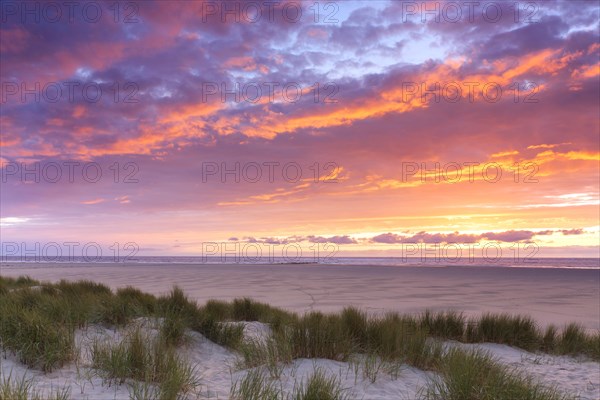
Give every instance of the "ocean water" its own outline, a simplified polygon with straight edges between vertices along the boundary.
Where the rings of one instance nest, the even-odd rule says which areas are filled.
[[[512,257],[500,258],[478,258],[406,257],[328,257],[324,258],[304,257],[247,257],[191,256],[137,256],[116,258],[112,257],[83,257],[79,256],[65,257],[15,256],[0,256],[0,261],[4,263],[26,263],[30,264],[41,263],[72,263],[76,264],[87,263],[112,264],[119,263],[127,263],[188,264],[219,264],[274,265],[297,264],[350,265],[404,267],[497,267],[530,268],[600,269],[600,258],[516,258]]]

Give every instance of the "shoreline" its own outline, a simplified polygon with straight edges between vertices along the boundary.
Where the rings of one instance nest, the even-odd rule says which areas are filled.
[[[200,262],[200,257],[185,257],[169,257],[170,261],[160,260],[164,257],[157,257],[153,261],[150,256],[143,259],[115,261],[108,257],[104,260],[97,261],[81,260],[31,260],[6,260],[0,256],[0,267],[18,265],[40,265],[44,266],[55,265],[77,265],[81,266],[98,265],[181,265],[208,266],[232,265],[247,266],[303,266],[312,267],[319,266],[332,267],[336,266],[347,267],[385,267],[408,268],[489,268],[528,269],[590,270],[600,271],[600,258],[541,258],[533,262],[514,261],[510,263],[510,258],[493,261],[482,262],[486,259],[478,259],[468,262],[459,263],[450,261],[418,260],[392,262],[393,257],[385,258],[375,258],[371,260],[361,257],[351,258],[353,257],[340,258],[340,262],[316,262],[312,259],[292,262],[286,261],[249,261],[237,262],[209,260]],[[570,266],[543,264],[537,264],[547,259],[552,260],[569,260],[594,262],[593,266],[570,265]],[[177,258],[186,259],[194,259],[186,261],[177,260]]]
[[[1,261],[0,268],[18,265],[39,265],[43,267],[54,265],[65,266],[70,265],[83,266],[106,265],[134,266],[139,265],[161,265],[165,266],[172,265],[194,266],[201,267],[206,266],[210,267],[223,266],[281,266],[332,267],[375,267],[398,268],[456,268],[509,269],[531,269],[535,270],[544,269],[571,270],[583,270],[600,271],[600,265],[596,267],[535,265],[525,264],[504,265],[491,263],[487,264],[442,264],[428,263],[396,264],[372,263],[363,262],[359,263],[347,263],[341,262],[337,263],[301,262],[213,262],[181,261],[98,261],[94,262],[86,261]]]

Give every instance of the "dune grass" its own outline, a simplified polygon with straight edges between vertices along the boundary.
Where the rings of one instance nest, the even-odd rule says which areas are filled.
[[[329,376],[320,368],[316,368],[310,376],[298,386],[294,388],[293,392],[291,395],[291,400],[346,400],[351,398],[347,389],[343,388],[339,379],[335,376]]]
[[[199,384],[195,377],[195,369],[179,356],[169,339],[160,333],[154,337],[142,331],[141,327],[137,326],[123,338],[123,340],[116,344],[97,341],[93,343],[92,352],[93,367],[101,371],[105,380],[110,384],[123,384],[129,379],[156,384],[157,386],[155,393],[156,397],[161,400],[176,400],[181,393],[186,393],[196,388]]]
[[[230,397],[233,400],[351,400],[348,389],[342,387],[341,382],[338,377],[326,374],[322,368],[317,367],[308,377],[294,386],[291,393],[285,393],[268,375],[263,369],[259,368],[250,369],[243,377],[237,380],[231,388]]]
[[[419,324],[430,335],[441,339],[454,340],[466,343],[481,343],[485,342],[503,344],[523,349],[532,352],[538,351],[558,355],[583,355],[595,360],[600,360],[600,332],[589,334],[580,324],[572,323],[560,329],[553,325],[548,326],[545,330],[540,329],[534,320],[528,316],[505,314],[485,314],[479,317],[467,320],[463,315],[451,312],[434,313],[427,311],[419,317]]]
[[[383,365],[404,363],[421,369],[441,372],[444,380],[428,390],[429,399],[491,399],[453,389],[455,384],[462,388],[462,379],[481,380],[491,388],[489,393],[505,396],[505,386],[508,393],[530,393],[524,399],[559,399],[558,395],[506,371],[479,354],[444,352],[439,340],[454,340],[467,343],[491,342],[555,354],[583,355],[600,360],[600,333],[590,334],[577,324],[571,324],[561,329],[551,326],[542,331],[530,317],[504,314],[488,314],[469,319],[456,312],[427,312],[414,316],[391,313],[373,317],[360,310],[350,307],[337,314],[314,312],[298,315],[246,298],[226,302],[212,300],[201,306],[188,298],[182,290],[176,287],[166,295],[156,297],[129,286],[114,292],[105,285],[87,281],[46,283],[23,277],[17,279],[0,277],[0,344],[3,349],[14,352],[20,361],[30,367],[51,371],[74,359],[74,330],[92,324],[124,328],[140,317],[157,319],[160,323],[158,330],[152,338],[135,328],[118,344],[96,343],[93,350],[93,362],[110,384],[130,383],[133,398],[156,397],[160,399],[176,398],[197,384],[193,379],[193,369],[177,355],[176,348],[185,344],[187,330],[195,330],[214,342],[237,351],[242,357],[242,367],[260,371],[246,376],[235,385],[235,398],[244,399],[259,398],[257,386],[266,385],[264,396],[280,395],[268,382],[280,377],[284,366],[299,358],[322,358],[346,362],[357,353],[366,359],[363,367],[366,379],[374,382]],[[259,321],[269,325],[273,334],[264,340],[245,340],[241,321]],[[302,389],[307,397],[296,397],[310,399],[317,387],[328,387],[327,378],[317,374]],[[479,365],[479,375],[468,367],[464,363]],[[442,397],[436,391],[448,390]]]
[[[174,346],[182,345],[185,340],[185,331],[198,317],[198,308],[197,304],[189,299],[180,288],[176,287],[167,295],[157,299],[157,305],[158,315],[162,316],[162,322],[160,326],[160,337],[164,340],[167,345]]]
[[[319,358],[340,361],[349,361],[354,354],[364,354],[367,359],[378,360],[380,365],[402,362],[423,369],[434,369],[442,351],[440,344],[427,338],[426,333],[419,326],[416,320],[409,317],[404,318],[392,313],[388,314],[382,318],[369,318],[361,311],[348,307],[340,314],[327,315],[317,312],[309,313],[273,331],[272,335],[264,341],[256,340],[246,341],[238,348],[243,358],[242,367],[249,368],[261,366],[266,367],[272,378],[278,378],[283,367],[294,359],[307,358]]]
[[[514,316],[506,314],[495,315],[489,314],[485,314],[479,318],[469,321],[466,332],[466,341],[471,342],[488,342],[504,344],[521,348],[530,351],[537,350],[540,346],[540,334],[535,323],[530,317],[518,316]]]
[[[434,313],[427,309],[419,318],[419,322],[420,326],[433,336],[445,339],[456,340],[462,340],[465,334],[465,328],[466,320],[463,314],[450,311],[445,312]]]
[[[438,342],[428,340],[426,331],[419,326],[417,322],[413,317],[401,316],[396,313],[388,313],[382,318],[373,319],[370,324],[368,330],[368,341],[366,344],[366,353],[373,353],[388,361],[399,359],[405,363],[418,368],[426,370],[435,369],[441,351],[441,347]]]
[[[272,381],[260,367],[255,369],[250,369],[245,376],[234,383],[231,389],[230,396],[232,400],[278,400],[283,398],[283,394],[280,388]]]
[[[63,306],[62,302],[49,297],[39,291],[26,288],[22,288],[13,295],[5,294],[0,297],[0,343],[2,348],[15,352],[20,362],[32,368],[37,368],[47,372],[51,371],[56,367],[62,366],[73,358],[75,345],[74,340],[74,331],[73,327],[56,322],[57,313]]]
[[[285,359],[308,358],[323,358],[340,361],[346,361],[355,353],[375,355],[385,360],[394,360],[401,359],[408,364],[421,368],[430,368],[434,362],[436,350],[435,343],[428,341],[425,332],[418,325],[415,319],[408,317],[401,317],[397,314],[391,313],[381,318],[370,318],[362,311],[352,308],[346,308],[339,314],[332,314],[328,315],[318,312],[312,312],[291,321],[284,328],[274,329],[274,339],[291,344],[290,348],[285,349],[292,354],[286,354]],[[280,343],[279,348],[285,347]]]
[[[74,330],[90,324],[101,324],[109,326],[123,326],[128,323],[135,317],[145,316],[153,312],[153,297],[130,288],[121,290],[114,294],[107,286],[87,281],[72,282],[62,281],[55,284],[40,283],[29,279],[13,279],[0,277],[0,286],[4,288],[0,295],[0,340],[3,348],[14,352],[23,363],[30,367],[49,372],[74,359]],[[136,301],[134,294],[139,296],[140,301]]]
[[[39,285],[39,281],[33,279],[27,276],[21,276],[17,278],[6,277],[0,276],[0,295],[7,293],[12,290],[26,287],[30,287]]]
[[[312,312],[301,317],[289,327],[290,331],[289,337],[292,344],[292,351],[295,358],[324,358],[341,361],[345,361],[355,350],[354,344],[351,339],[351,336],[344,330],[339,317],[335,315],[328,315],[318,312]]]
[[[559,331],[556,327],[551,325],[542,331],[530,317],[503,314],[497,315],[486,314],[479,318],[471,320],[467,327],[464,342],[487,342],[505,344],[529,351],[539,351],[559,355],[584,355],[595,360],[600,360],[600,331],[589,335],[581,325],[574,323],[569,324]]]
[[[572,323],[567,325],[565,329],[558,335],[552,352],[559,354],[575,355],[579,354],[583,354],[600,361],[600,331],[593,335],[586,334],[585,331],[581,325],[574,323]]]
[[[568,400],[572,398],[561,393],[555,388],[546,387],[536,383],[530,379],[521,376],[517,372],[499,364],[490,357],[487,353],[477,350],[466,352],[455,348],[448,351],[441,359],[440,370],[441,377],[432,379],[423,397],[426,400]]]
[[[290,364],[294,358],[290,337],[286,335],[285,330],[277,330],[269,337],[264,340],[253,339],[244,341],[238,348],[242,358],[240,365],[243,368],[248,368],[265,367],[272,378],[279,379],[282,373],[284,366]]]
[[[217,321],[256,321],[268,324],[275,329],[291,322],[297,320],[297,315],[293,313],[247,298],[235,299],[231,302],[227,302],[216,300],[209,300],[202,308],[203,313],[210,316]]]
[[[87,281],[72,282],[62,281],[55,284],[42,283],[27,277],[12,278],[0,277],[0,303],[2,328],[0,334],[5,347],[23,354],[23,361],[32,366],[39,363],[46,371],[69,360],[70,332],[91,323],[112,326],[124,326],[137,317],[159,317],[165,319],[163,327],[165,337],[174,344],[179,344],[186,328],[198,331],[216,343],[235,349],[242,345],[243,326],[223,323],[229,321],[258,321],[270,325],[274,332],[289,330],[284,335],[294,343],[293,358],[315,356],[337,360],[345,360],[354,352],[376,353],[396,357],[403,355],[422,363],[400,343],[409,339],[419,344],[421,336],[472,343],[488,342],[505,344],[531,351],[542,351],[553,354],[586,355],[596,360],[600,359],[600,333],[588,334],[579,325],[571,324],[561,329],[550,327],[543,332],[530,317],[505,314],[487,314],[467,320],[461,313],[427,311],[417,316],[403,316],[394,313],[378,318],[370,318],[362,311],[348,307],[340,313],[328,315],[316,312],[301,316],[246,298],[227,302],[211,300],[201,307],[188,299],[181,289],[175,288],[168,295],[156,297],[131,287],[121,288],[114,293],[105,285]],[[34,351],[31,343],[37,343],[34,332],[50,338],[48,344]],[[29,327],[30,332],[17,340],[14,326]],[[40,359],[40,354],[49,353],[46,360]],[[58,358],[57,353],[65,355]]]
[[[41,392],[34,389],[34,383],[32,379],[26,379],[24,375],[18,379],[13,379],[12,372],[7,376],[2,376],[0,383],[0,399],[5,400],[68,400],[71,398],[70,389],[69,387],[58,388],[44,395]]]

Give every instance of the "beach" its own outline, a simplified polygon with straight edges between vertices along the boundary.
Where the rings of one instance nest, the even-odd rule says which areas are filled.
[[[1,275],[15,277],[27,275],[35,279],[55,282],[62,279],[74,281],[84,279],[103,283],[114,289],[131,285],[143,291],[158,295],[166,293],[175,285],[179,286],[193,299],[201,304],[210,299],[227,300],[246,297],[299,313],[315,310],[326,312],[338,311],[347,306],[354,306],[371,313],[394,311],[402,313],[419,313],[427,309],[442,311],[455,310],[470,316],[485,313],[515,313],[529,315],[542,325],[553,324],[560,326],[570,322],[576,322],[591,330],[600,329],[600,270],[555,268],[453,267],[402,267],[345,265],[295,264],[288,265],[139,263],[2,263]]]
[[[42,289],[43,296],[64,296],[70,292],[69,283],[62,283],[54,289],[44,289],[44,282],[75,281],[85,280],[105,284],[108,288],[86,286],[91,293],[114,292],[129,286],[151,294],[164,303],[174,296],[173,286],[179,286],[192,303],[201,307],[208,302],[220,310],[233,299],[250,298],[268,306],[244,306],[246,310],[254,310],[256,317],[239,317],[224,324],[240,328],[243,338],[237,345],[218,343],[221,339],[200,327],[189,326],[179,333],[183,339],[172,351],[189,365],[194,383],[187,389],[181,385],[184,399],[291,399],[317,374],[323,374],[341,393],[337,399],[390,400],[403,399],[410,400],[425,399],[436,383],[450,379],[442,366],[408,358],[401,362],[386,361],[385,353],[353,353],[341,358],[336,354],[313,357],[301,356],[307,349],[300,347],[296,356],[268,361],[262,346],[272,346],[275,331],[284,332],[255,313],[268,307],[276,307],[299,316],[315,311],[338,313],[348,306],[364,311],[368,317],[384,318],[390,311],[422,319],[425,311],[440,312],[454,311],[465,316],[464,324],[472,324],[487,313],[531,316],[542,334],[550,323],[563,330],[567,323],[575,322],[591,335],[598,333],[600,271],[594,269],[473,267],[392,267],[388,266],[295,264],[285,265],[138,263],[119,264],[101,263],[9,263],[2,264],[1,275],[5,279],[27,276],[35,279],[26,293],[28,299]],[[18,353],[4,347],[0,372],[5,382],[27,382],[29,391],[49,398],[62,390],[65,399],[105,400],[110,399],[150,399],[163,386],[129,379],[119,381],[107,374],[111,367],[99,364],[98,348],[114,349],[132,340],[132,334],[142,334],[147,345],[161,337],[165,321],[177,314],[170,311],[162,316],[127,318],[125,323],[85,323],[74,331],[73,345],[76,353],[50,372],[25,366]],[[531,385],[557,391],[546,399],[597,400],[600,396],[600,362],[581,354],[552,353],[478,339],[469,343],[462,338],[423,343],[423,351],[434,343],[441,345],[445,356],[434,356],[443,361],[455,349],[462,355],[485,357],[522,382],[514,385],[530,385],[529,393],[542,390]],[[276,394],[242,395],[239,386],[274,390]],[[5,296],[18,298],[23,286],[16,281],[6,281],[16,288],[3,291]],[[121,310],[127,314],[140,305],[131,297]],[[462,366],[477,362],[476,358],[462,362]],[[398,326],[393,334],[397,335],[404,329]],[[430,398],[445,398],[439,393]],[[20,311],[12,318],[20,318]]]

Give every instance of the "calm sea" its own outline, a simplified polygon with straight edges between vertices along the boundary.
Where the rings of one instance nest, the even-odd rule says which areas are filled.
[[[500,258],[496,259],[486,258],[437,259],[433,257],[427,258],[413,257],[332,257],[317,259],[311,257],[299,258],[268,257],[256,258],[231,257],[169,256],[138,256],[116,259],[112,257],[61,257],[47,258],[15,256],[1,256],[0,261],[4,263],[109,263],[148,263],[171,264],[243,264],[247,265],[256,264],[272,265],[291,264],[330,264],[376,266],[407,267],[421,266],[426,267],[455,267],[459,266],[486,267],[542,268],[593,269],[600,269],[600,258]]]

